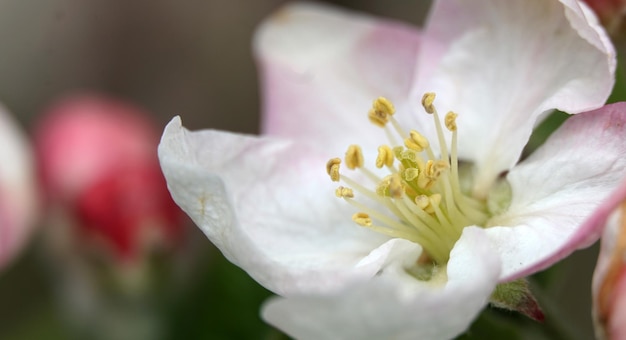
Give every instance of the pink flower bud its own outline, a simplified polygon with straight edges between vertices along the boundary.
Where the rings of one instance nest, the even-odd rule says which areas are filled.
[[[35,135],[42,182],[51,206],[64,210],[78,227],[76,231],[81,241],[104,243],[119,259],[132,260],[142,253],[144,247],[156,245],[169,247],[176,244],[180,234],[182,213],[171,199],[159,167],[156,150],[159,140],[159,132],[145,113],[137,108],[122,102],[95,96],[79,96],[69,98],[52,106],[39,122]]]

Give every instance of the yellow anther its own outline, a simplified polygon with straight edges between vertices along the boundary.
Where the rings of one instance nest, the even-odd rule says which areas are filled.
[[[438,177],[434,176],[435,171],[433,166],[434,162],[432,160],[428,160],[424,167],[423,171],[419,174],[418,179],[418,187],[428,190],[435,184],[437,178]]]
[[[397,146],[392,149],[393,153],[396,158],[396,159],[401,160],[402,158],[402,152],[405,150],[404,147],[400,146]]]
[[[354,214],[353,213],[352,220],[359,225],[364,227],[368,227],[372,225],[372,220],[369,215],[363,212],[359,212]]]
[[[420,209],[425,210],[430,204],[430,199],[425,195],[417,195],[414,200],[416,204]]]
[[[370,122],[380,127],[385,127],[385,126],[389,120],[388,115],[383,114],[381,111],[377,111],[373,108],[369,110],[368,115]]]
[[[345,157],[346,166],[351,170],[362,167],[364,162],[362,151],[360,146],[356,145],[350,145],[346,152]]]
[[[338,198],[352,198],[354,197],[354,193],[352,189],[346,187],[340,186],[336,189],[335,194]]]
[[[441,195],[439,194],[434,194],[429,197],[429,203],[423,210],[428,213],[430,214],[434,214],[435,212],[435,207],[438,207],[441,201]]]
[[[404,186],[401,177],[397,174],[391,175],[391,176],[388,188],[390,196],[394,198],[401,198],[404,192]]]
[[[386,176],[382,181],[377,184],[376,189],[376,194],[379,196],[384,197],[388,195],[388,190],[390,181],[389,178],[391,176]]]
[[[433,173],[431,174],[435,177],[439,177],[441,173],[449,168],[449,163],[446,161],[442,160],[438,160],[433,163],[432,169],[431,167]]]
[[[446,161],[440,160],[436,161],[428,160],[418,177],[418,186],[424,189],[430,189],[434,185],[436,181],[440,176],[442,172],[448,169],[449,165]]]
[[[418,177],[418,186],[423,189],[428,190],[435,184],[436,180],[427,176],[426,176],[423,171]]]
[[[393,115],[395,112],[395,108],[393,104],[387,99],[383,97],[379,97],[374,101],[373,106],[374,110],[382,112],[386,115],[389,116]]]
[[[433,103],[436,97],[435,93],[430,93],[430,92],[424,94],[422,100],[422,104],[426,112],[430,114],[434,113],[435,109]]]
[[[446,128],[450,131],[455,131],[457,130],[456,119],[458,116],[459,115],[451,111],[447,113],[445,117],[445,124]]]
[[[414,200],[417,206],[426,212],[432,215],[435,211],[435,207],[438,207],[440,203],[442,198],[440,194],[434,194],[430,196],[431,197],[424,195],[420,195],[416,196],[415,200]]]
[[[331,180],[336,182],[339,181],[340,177],[339,170],[341,162],[341,158],[332,158],[327,162],[326,167],[327,172],[331,179]]]
[[[409,149],[405,149],[407,150],[403,150],[399,158],[399,160],[407,160],[415,163],[418,159],[417,153],[413,150]]]
[[[410,182],[417,178],[419,174],[419,169],[415,168],[408,168],[403,171],[403,177],[405,181]]]
[[[378,155],[376,159],[376,167],[381,169],[384,165],[389,167],[393,165],[394,159],[394,154],[392,150],[389,146],[385,145],[381,145],[378,149]]]
[[[414,130],[410,130],[410,137],[406,139],[405,139],[404,143],[407,148],[420,152],[422,151],[429,146],[429,142],[428,142],[427,138],[426,138],[418,132]]]
[[[423,173],[425,176],[432,177],[432,175],[434,172],[433,168],[434,162],[433,160],[428,160],[425,166]]]
[[[384,127],[389,121],[389,117],[395,113],[395,109],[393,105],[390,101],[383,97],[378,97],[373,103],[373,107],[369,110],[368,115],[369,120],[374,124],[380,127]]]

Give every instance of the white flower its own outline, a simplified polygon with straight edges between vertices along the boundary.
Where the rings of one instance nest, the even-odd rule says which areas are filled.
[[[534,126],[553,108],[575,114],[601,107],[613,86],[614,50],[590,11],[576,1],[458,1],[436,1],[424,33],[403,25],[312,4],[288,5],[260,27],[255,42],[264,99],[264,136],[254,137],[209,130],[189,133],[176,117],[166,128],[159,149],[160,161],[173,197],[228,259],[245,270],[260,284],[282,296],[266,304],[264,318],[295,337],[307,339],[332,338],[450,338],[462,332],[485,305],[496,284],[523,277],[549,265],[590,240],[587,234],[580,234],[579,226],[626,172],[625,114],[621,103],[570,118],[534,155],[516,165]],[[440,112],[457,111],[444,117],[424,113],[419,99],[428,90],[438,94],[434,105]],[[342,154],[349,148],[344,164],[332,159],[323,167],[328,159]],[[381,145],[398,146],[390,159]],[[337,194],[347,202],[332,197],[338,185],[330,179],[342,182]],[[433,96],[427,95],[424,107],[430,112]],[[375,158],[381,157],[381,170],[374,168]]]

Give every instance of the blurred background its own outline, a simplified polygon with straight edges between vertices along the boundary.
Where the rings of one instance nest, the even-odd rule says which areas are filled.
[[[180,114],[189,129],[212,128],[256,134],[259,124],[259,101],[256,73],[250,45],[254,30],[260,21],[284,2],[280,0],[235,1],[217,0],[193,1],[149,0],[119,1],[103,0],[0,0],[0,99],[29,136],[33,136],[42,116],[64,98],[86,93],[104,96],[130,105],[149,116],[159,133],[170,118]],[[182,339],[282,339],[283,335],[263,323],[258,316],[260,303],[270,295],[239,269],[227,262],[203,235],[182,216],[180,220],[180,242],[141,261],[141,265],[130,265],[98,255],[85,255],[84,250],[69,254],[59,254],[58,246],[50,242],[65,219],[56,213],[46,217],[26,248],[0,274],[0,339],[136,338],[147,334],[147,338]],[[584,339],[592,337],[590,310],[590,279],[598,251],[594,248],[578,253],[549,271],[536,275],[531,282],[548,317],[555,316],[560,322],[547,321],[548,328]],[[510,338],[554,338],[537,324],[516,315],[490,310],[482,315],[467,337],[480,339],[483,329],[495,329]],[[342,6],[419,25],[427,13],[428,1],[368,1],[344,0],[331,2]],[[88,300],[110,302],[121,296],[120,303],[107,303],[106,311],[96,312],[74,301],[68,294],[91,296]],[[102,325],[118,325],[121,330],[109,337]],[[83,292],[90,285],[108,293],[101,295]],[[543,128],[550,132],[561,120],[556,118]],[[509,329],[521,327],[525,332],[515,335]],[[125,327],[142,329],[127,332]]]

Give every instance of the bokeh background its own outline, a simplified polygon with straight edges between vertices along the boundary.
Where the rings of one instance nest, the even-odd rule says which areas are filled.
[[[256,134],[259,124],[259,99],[256,73],[251,51],[251,38],[258,23],[285,1],[278,0],[199,0],[185,1],[157,0],[0,0],[0,102],[5,104],[28,134],[46,106],[60,98],[74,93],[97,92],[127,101],[145,109],[162,128],[173,115],[180,115],[189,129],[212,128]],[[193,225],[186,225],[189,241],[184,261],[187,266],[184,282],[162,290],[161,301],[156,306],[164,316],[160,334],[164,339],[280,339],[284,336],[263,323],[258,316],[260,303],[270,295],[239,269],[227,262]],[[557,338],[557,334],[569,334],[573,338],[588,339],[592,337],[590,310],[590,281],[598,246],[576,254],[549,271],[533,277],[531,282],[549,319],[544,327],[510,313],[491,310],[483,314],[469,334],[468,338],[480,338],[486,328],[508,338]],[[56,293],[60,281],[42,246],[42,235],[38,233],[18,258],[0,274],[0,339],[63,339],[79,337],[72,330]],[[341,0],[331,2],[338,5],[419,25],[427,13],[428,1],[374,1]],[[545,131],[551,131],[561,121],[557,116],[544,126]],[[162,278],[164,286],[171,283],[168,278]],[[513,334],[512,328],[524,330]]]

